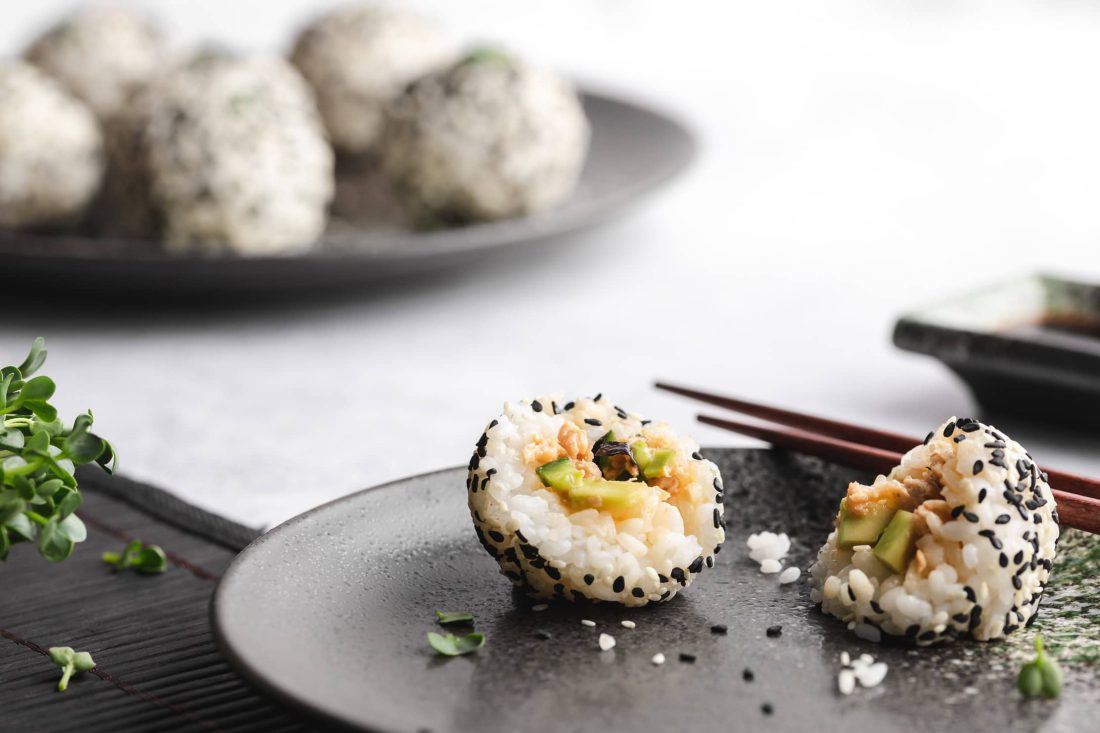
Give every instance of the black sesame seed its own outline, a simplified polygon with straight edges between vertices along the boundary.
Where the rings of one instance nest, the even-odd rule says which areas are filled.
[[[689,653],[685,653],[683,652],[679,654],[679,658],[681,662],[691,664],[696,661],[696,655]]]
[[[601,400],[602,396],[602,392],[599,392],[594,398],[593,396],[593,400],[594,402],[598,402]]]
[[[538,400],[534,400],[531,404],[532,409],[537,413],[543,411],[543,406]]]
[[[558,583],[553,586],[553,592],[557,595],[561,596],[564,592],[564,584]]]
[[[594,575],[590,574],[586,574],[583,579],[586,585],[592,585],[595,579]]]
[[[1008,557],[1002,552],[999,557],[999,563],[1002,568],[1007,567],[1009,563]]]
[[[1003,548],[1003,543],[998,537],[994,536],[989,538],[991,544],[995,549],[1000,550]]]
[[[1008,466],[1003,459],[998,457],[995,457],[990,459],[989,463],[1002,468],[1008,471]]]
[[[945,427],[943,433],[943,437],[950,437],[954,431],[956,426],[955,422],[949,422]]]
[[[995,531],[991,529],[983,529],[978,532],[979,536],[982,536],[987,538],[991,538],[995,536]]]
[[[1013,559],[1013,563],[1017,565],[1021,564],[1024,558],[1024,554],[1023,550],[1019,550]]]
[[[723,486],[719,477],[715,477],[713,484],[715,491],[719,493],[723,493]]]
[[[966,519],[968,521],[972,523],[976,523],[979,521],[979,517],[975,514],[971,512],[964,512],[963,515]]]
[[[659,580],[659,582],[663,584],[669,582],[669,578],[666,576],[662,574],[658,574]]]
[[[613,582],[612,588],[614,592],[618,593],[623,591],[625,587],[625,578],[622,576],[618,576]]]
[[[710,631],[715,634],[724,635],[728,633],[728,626],[721,624],[715,624],[710,627]]]
[[[552,638],[552,635],[548,632],[543,630],[539,630],[534,633],[535,638],[542,640],[548,640]]]
[[[742,676],[743,680],[747,682],[752,682],[754,679],[754,672],[750,669],[746,667],[743,671]]]
[[[706,561],[705,559],[705,564],[707,568],[713,568],[714,566],[714,557],[712,556],[707,556]]]
[[[569,411],[573,409],[575,405],[575,401],[569,401],[564,405],[563,410],[564,411]]]
[[[974,464],[972,474],[977,475],[984,469],[984,464],[982,460],[978,460]]]
[[[495,530],[491,530],[488,534],[493,541],[498,543],[503,542],[504,538],[503,534]]]
[[[674,567],[670,573],[671,577],[681,583],[685,583],[685,573],[683,569],[679,567]]]
[[[928,433],[923,442],[924,445],[927,445],[932,439],[934,435],[934,431],[932,431]]]
[[[782,625],[774,625],[767,628],[766,633],[767,637],[771,638],[775,638],[781,636],[782,632]]]
[[[551,565],[547,565],[545,569],[546,574],[553,580],[561,580],[561,574],[560,570],[555,567]]]
[[[956,520],[965,510],[965,505],[960,505],[955,507],[951,511],[951,517]]]
[[[720,508],[715,508],[713,511],[713,525],[715,529],[720,528],[722,514]]]
[[[910,638],[914,638],[919,630],[919,625],[913,624],[906,628],[904,633],[905,637]]]
[[[846,588],[848,596],[852,602],[856,602],[857,598],[851,586],[847,586]]]
[[[692,458],[695,460],[699,461],[703,460],[703,458],[700,452],[696,451],[692,453]]]
[[[761,706],[761,710],[764,715],[771,715],[773,712],[773,706],[769,703],[763,703]]]
[[[880,614],[884,613],[884,612],[880,604],[876,601],[873,600],[869,602],[872,609],[875,613]]]
[[[959,434],[954,437],[953,440],[955,443],[959,443],[963,442],[966,438],[966,434]]]
[[[995,524],[1005,524],[1011,521],[1011,516],[1007,514],[1002,514],[995,518]]]
[[[632,595],[636,598],[643,598],[645,595],[645,591],[640,587],[634,587],[632,590]]]
[[[701,556],[695,559],[688,568],[689,572],[694,573],[698,573],[701,571],[704,559]]]
[[[713,550],[713,554],[717,554],[721,551],[722,547],[722,543],[720,543],[715,546]]]
[[[666,590],[666,591],[662,593],[660,597],[662,601],[668,598],[671,594],[671,590]]]
[[[980,429],[980,424],[972,421],[961,427],[964,432],[971,433],[976,431]]]
[[[918,636],[918,640],[923,641],[930,641],[936,638],[936,634],[933,630],[929,630],[922,633]]]
[[[957,613],[952,616],[953,620],[959,623],[963,623],[967,622],[969,618],[968,614],[964,613]]]
[[[974,590],[969,586],[964,586],[964,591],[968,599],[972,603],[976,601],[976,595]]]
[[[556,415],[559,411],[556,401],[552,401],[551,404],[552,409],[552,413]]]
[[[652,422],[653,421],[648,419],[644,419],[640,421],[641,426],[646,426]]]
[[[585,418],[584,421],[586,424],[594,426],[602,426],[602,422],[600,420],[593,418]]]
[[[987,489],[982,488],[978,495],[978,502],[980,503],[984,502],[984,501],[987,496]]]
[[[468,468],[472,471],[477,469],[479,464],[479,457],[477,453],[474,453],[469,464]]]

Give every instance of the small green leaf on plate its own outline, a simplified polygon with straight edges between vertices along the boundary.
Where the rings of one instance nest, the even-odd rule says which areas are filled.
[[[447,656],[457,656],[467,654],[475,651],[483,646],[485,642],[485,636],[479,633],[472,633],[459,637],[449,633],[442,635],[430,631],[427,635],[429,643],[437,653]]]
[[[443,625],[472,623],[474,619],[473,614],[466,612],[459,612],[441,611],[437,610],[435,612],[439,624]]]

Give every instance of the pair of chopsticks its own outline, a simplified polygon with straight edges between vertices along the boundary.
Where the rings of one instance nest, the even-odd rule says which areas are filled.
[[[788,427],[783,428],[705,415],[696,416],[700,422],[768,442],[775,446],[814,456],[862,470],[886,474],[899,463],[904,453],[921,443],[921,439],[875,429],[661,382],[654,385],[660,389]],[[1100,535],[1100,481],[1057,470],[1041,469],[1047,472],[1056,504],[1061,524]]]

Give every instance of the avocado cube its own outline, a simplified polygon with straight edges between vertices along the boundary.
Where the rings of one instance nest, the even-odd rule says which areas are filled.
[[[885,504],[873,504],[863,513],[858,515],[850,511],[847,506],[847,498],[841,501],[837,522],[837,546],[843,549],[850,549],[858,545],[874,545],[897,510]]]
[[[894,515],[872,550],[873,554],[888,566],[896,573],[903,573],[914,556],[916,545],[916,534],[915,515],[911,512],[899,509]]]
[[[575,468],[570,458],[563,457],[536,468],[536,473],[545,486],[561,491],[567,491],[582,481],[584,475],[579,469]]]
[[[651,489],[644,483],[633,481],[610,481],[595,479],[586,479],[568,490],[569,500],[576,506],[591,507],[612,512],[624,511],[631,508],[643,499]]]
[[[652,453],[644,440],[638,440],[630,444],[631,453],[635,463],[641,471],[644,471],[645,467],[652,461]]]
[[[675,454],[674,451],[665,449],[653,450],[651,459],[642,470],[645,478],[657,478],[666,476],[668,473],[668,468]]]

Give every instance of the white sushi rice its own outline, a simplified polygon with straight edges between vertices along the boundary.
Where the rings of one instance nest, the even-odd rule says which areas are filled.
[[[848,652],[842,652],[840,659],[842,668],[838,674],[838,690],[843,695],[851,695],[858,685],[865,688],[874,688],[883,682],[888,672],[888,665],[883,662],[876,662],[872,656],[867,654],[862,654],[856,659],[851,659]]]
[[[831,533],[811,570],[814,584],[811,597],[822,609],[846,622],[862,638],[877,642],[883,633],[906,638],[921,645],[968,637],[983,640],[1000,638],[1034,619],[1053,563],[1059,530],[1053,497],[1045,476],[1022,446],[991,427],[972,420],[953,418],[929,435],[926,443],[911,450],[888,476],[879,476],[870,488],[852,484],[848,494],[870,491],[931,498],[914,511],[927,525],[927,532],[917,540],[917,555],[903,573],[895,573],[873,555],[869,544],[848,550],[837,547],[836,532]]]
[[[659,666],[664,664],[666,660],[665,654],[661,653],[656,653],[651,659],[652,665]]]
[[[608,651],[612,649],[616,646],[616,641],[614,637],[606,633],[601,633],[598,639],[598,646],[603,651]]]
[[[640,417],[621,410],[606,399],[580,399],[567,403],[557,398],[505,403],[503,414],[488,426],[471,461],[467,485],[469,506],[479,540],[501,565],[502,574],[541,597],[617,602],[631,607],[671,599],[706,567],[711,567],[724,538],[721,477],[716,466],[699,455],[696,442],[673,433],[665,424],[643,423]],[[610,430],[620,439],[640,437],[653,447],[674,449],[672,475],[680,478],[675,494],[663,501],[655,488],[630,518],[618,519],[593,507],[575,511],[564,504],[559,494],[543,485],[534,470],[542,461],[537,452],[546,448],[553,457],[566,422],[583,432],[589,447]]]
[[[801,577],[801,569],[797,567],[793,566],[787,568],[780,573],[778,580],[781,585],[787,585],[795,582]]]

